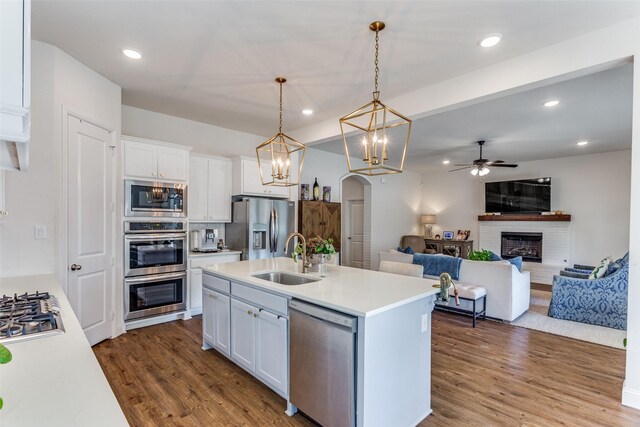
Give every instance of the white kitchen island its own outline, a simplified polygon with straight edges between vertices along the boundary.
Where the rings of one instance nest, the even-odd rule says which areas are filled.
[[[12,352],[13,360],[7,364],[0,365],[0,395],[4,400],[4,406],[0,411],[0,426],[14,427],[51,426],[70,427],[103,426],[107,427],[128,426],[126,419],[72,309],[70,304],[54,276],[50,275],[41,275],[10,278],[0,278],[0,295],[40,291],[55,295],[59,300],[65,333],[26,340],[6,343],[6,347]]]
[[[263,310],[284,324],[288,315],[286,300],[295,299],[357,317],[357,342],[355,374],[356,426],[414,426],[431,413],[431,316],[437,291],[424,279],[330,265],[326,276],[315,282],[298,285],[284,285],[252,277],[257,274],[275,271],[300,273],[301,265],[288,258],[276,258],[214,265],[202,268],[205,275],[204,291],[216,302],[203,312],[204,348],[214,347],[256,376],[288,400],[288,372],[280,379],[277,374],[270,375],[267,369],[260,369],[260,338],[256,338],[257,360],[252,364],[242,352],[234,348],[235,319],[245,322],[242,318],[233,316],[235,306],[259,317]],[[282,362],[288,367],[288,330],[281,354],[287,360],[268,360],[262,364],[268,368]],[[231,315],[221,320],[219,307],[225,304],[230,308]],[[277,348],[271,347],[269,354],[278,354]],[[236,340],[242,340],[245,334],[236,334]],[[306,276],[320,278],[318,273],[311,273]],[[215,329],[216,335],[209,333],[206,329]],[[225,335],[225,328],[231,329],[231,334]],[[275,333],[268,342],[273,345]],[[216,319],[208,325],[208,318]],[[245,344],[238,342],[238,349]],[[254,299],[252,295],[263,295]],[[289,405],[289,411],[296,408]]]

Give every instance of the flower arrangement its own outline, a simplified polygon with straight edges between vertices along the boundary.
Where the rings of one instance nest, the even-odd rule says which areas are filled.
[[[324,239],[319,236],[317,236],[310,239],[307,243],[307,257],[315,254],[331,255],[336,253],[332,238]],[[299,241],[292,254],[294,261],[297,261],[298,256],[302,254],[303,250],[302,244]]]

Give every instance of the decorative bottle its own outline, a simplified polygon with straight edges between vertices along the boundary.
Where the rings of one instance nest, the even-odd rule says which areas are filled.
[[[313,186],[313,200],[315,201],[319,201],[320,199],[320,187],[317,181],[317,178],[315,178],[315,182]]]

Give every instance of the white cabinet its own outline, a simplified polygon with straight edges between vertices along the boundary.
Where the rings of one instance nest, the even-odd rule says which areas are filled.
[[[233,195],[252,195],[274,197],[289,198],[289,187],[269,186],[262,185],[259,166],[257,159],[243,157],[233,159]],[[265,165],[264,174],[270,173]]]
[[[240,261],[240,253],[230,254],[226,254],[222,253],[217,255],[192,257],[189,258],[189,309],[192,316],[197,315],[203,312],[203,273],[200,267],[216,264]]]
[[[260,306],[263,305],[275,307],[274,311],[280,311],[280,298],[285,304],[286,311],[286,299],[281,297],[238,284],[232,282],[231,315],[231,358],[283,396],[288,396],[288,381],[287,320],[286,316],[275,314]],[[235,298],[236,293],[245,298],[255,299],[255,305],[249,301],[245,302]]]
[[[30,30],[30,14],[31,2],[27,0],[2,0],[0,6],[0,153],[0,169],[13,169],[26,170],[28,163],[28,151],[30,135],[30,46],[31,37]]]
[[[204,288],[203,291],[203,339],[224,354],[230,357],[230,297],[221,293]]]
[[[227,159],[192,155],[190,159],[189,172],[189,219],[193,221],[231,222],[231,161]]]
[[[256,356],[255,352],[256,340],[256,324],[257,308],[235,299],[231,299],[231,358],[237,363],[252,372],[255,372],[255,362]]]
[[[263,380],[282,393],[286,395],[287,391],[287,320],[285,317],[276,315],[264,310],[259,310],[257,317],[256,334],[256,375]]]
[[[124,173],[125,177],[134,178],[140,178],[165,181],[187,181],[188,177],[189,157],[189,153],[190,147],[186,147],[170,144],[130,137],[123,138],[124,152]]]

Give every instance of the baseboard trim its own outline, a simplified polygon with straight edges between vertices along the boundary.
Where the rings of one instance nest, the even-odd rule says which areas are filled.
[[[640,390],[630,388],[626,386],[626,380],[623,384],[622,397],[622,405],[630,407],[640,409]]]

